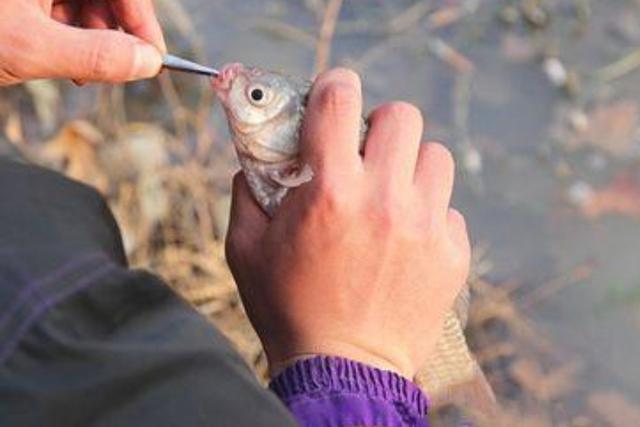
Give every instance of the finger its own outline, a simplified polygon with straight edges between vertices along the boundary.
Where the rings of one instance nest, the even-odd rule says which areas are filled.
[[[230,220],[227,237],[230,242],[243,248],[262,236],[268,225],[269,220],[267,216],[258,205],[252,195],[244,175],[242,172],[238,172],[234,177],[233,181]]]
[[[466,221],[463,215],[457,210],[452,208],[448,210],[447,221],[448,230],[451,240],[457,248],[465,253],[470,252],[470,245]]]
[[[423,119],[419,110],[413,105],[402,102],[392,102],[378,108],[369,116],[369,126],[365,148],[364,161],[366,169],[381,177],[383,182],[391,184],[395,183],[410,184],[413,180],[423,129]]]
[[[447,213],[453,189],[455,167],[452,155],[446,147],[439,143],[431,142],[420,146],[414,178],[414,183],[419,189],[426,201],[427,208],[441,215],[441,219]]]
[[[162,30],[156,16],[152,0],[138,0],[134,1],[128,0],[109,0],[118,23],[125,31],[142,39],[156,46],[163,54],[167,54],[167,49]]]
[[[81,11],[80,22],[83,28],[98,29],[117,29],[117,23],[110,6],[105,0],[93,0],[85,3]]]
[[[361,84],[358,75],[348,69],[334,69],[320,75],[316,80],[311,90],[303,126],[301,142],[301,155],[304,161],[310,165],[319,178],[340,176],[351,171],[355,171],[357,166],[362,164],[358,153],[360,140],[362,107]]]
[[[447,226],[453,251],[451,260],[453,261],[459,270],[462,279],[460,283],[464,283],[469,275],[471,260],[471,247],[464,216],[458,211],[454,209],[449,209],[447,216]]]
[[[51,77],[68,78],[81,81],[121,82],[153,77],[158,74],[161,68],[162,57],[159,51],[153,46],[133,36],[114,30],[99,30],[81,29],[64,25],[56,22],[43,24],[39,34],[41,38],[38,47],[39,51],[33,56],[40,62],[37,67],[39,75],[33,77]]]
[[[94,29],[117,29],[117,24],[110,6],[105,0],[90,0],[85,2],[80,13],[79,23],[83,28]],[[79,79],[73,79],[73,82],[78,86],[83,86],[87,82]]]

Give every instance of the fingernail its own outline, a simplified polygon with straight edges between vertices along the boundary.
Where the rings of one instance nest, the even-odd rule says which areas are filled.
[[[144,79],[156,76],[160,72],[162,65],[162,57],[159,51],[151,45],[142,43],[136,45],[135,52],[135,65],[132,79]]]

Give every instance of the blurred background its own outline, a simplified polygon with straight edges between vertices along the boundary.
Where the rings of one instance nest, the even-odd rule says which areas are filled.
[[[156,0],[171,52],[213,66],[236,61],[309,77],[330,66],[345,65],[362,75],[367,110],[382,102],[401,98],[421,106],[429,123],[427,138],[443,141],[456,155],[458,172],[454,204],[466,214],[474,242],[473,300],[467,335],[503,407],[500,416],[507,426],[634,426],[640,424],[640,94],[640,0],[245,0]],[[66,81],[39,81],[0,90],[0,151],[51,167],[96,187],[108,199],[119,221],[132,265],[157,272],[223,329],[262,378],[266,364],[257,340],[245,318],[224,260],[223,239],[228,218],[230,179],[237,167],[223,115],[204,78],[164,73],[157,79],[123,86],[89,85],[79,88]],[[445,407],[434,412],[434,425],[458,425],[473,415],[457,408]]]

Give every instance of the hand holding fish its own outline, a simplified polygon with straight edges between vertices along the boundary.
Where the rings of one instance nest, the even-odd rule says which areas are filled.
[[[160,71],[163,53],[166,49],[161,29],[155,15],[152,0],[95,0],[91,1],[77,0],[1,0],[0,5],[0,16],[3,21],[0,27],[0,85],[14,84],[37,78],[67,78],[80,82],[95,81],[120,82],[152,77]]]
[[[234,181],[233,207],[227,246],[228,258],[249,315],[263,343],[272,369],[295,358],[316,354],[328,354],[346,357],[413,377],[432,352],[441,333],[444,319],[468,275],[470,252],[464,217],[449,206],[454,176],[454,161],[445,147],[435,143],[421,144],[423,121],[417,108],[404,103],[385,104],[371,113],[364,152],[361,156],[361,121],[362,107],[360,81],[355,73],[339,69],[322,74],[314,84],[308,98],[300,142],[300,161],[313,171],[313,180],[291,189],[271,218],[256,204],[244,175],[238,174]]]

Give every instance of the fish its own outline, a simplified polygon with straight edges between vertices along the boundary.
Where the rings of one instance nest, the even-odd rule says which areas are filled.
[[[266,72],[256,67],[245,67],[237,62],[225,66],[218,77],[212,80],[214,89],[225,111],[238,159],[254,197],[268,215],[272,216],[289,189],[299,186],[311,180],[314,174],[308,165],[301,165],[299,159],[299,143],[302,120],[311,83],[305,80],[271,72]]]
[[[273,216],[288,191],[313,179],[313,172],[309,166],[300,161],[300,135],[311,82],[302,78],[260,68],[234,63],[225,66],[217,78],[212,79],[212,86],[225,111],[231,136],[239,162],[255,199],[268,216]],[[492,413],[495,402],[495,398],[491,388],[476,360],[469,349],[464,333],[469,306],[470,292],[467,285],[457,297],[454,306],[446,315],[442,333],[431,356],[413,379],[434,402],[455,403],[464,406],[476,406],[485,413]],[[367,125],[364,117],[361,122],[361,152],[365,145]]]

